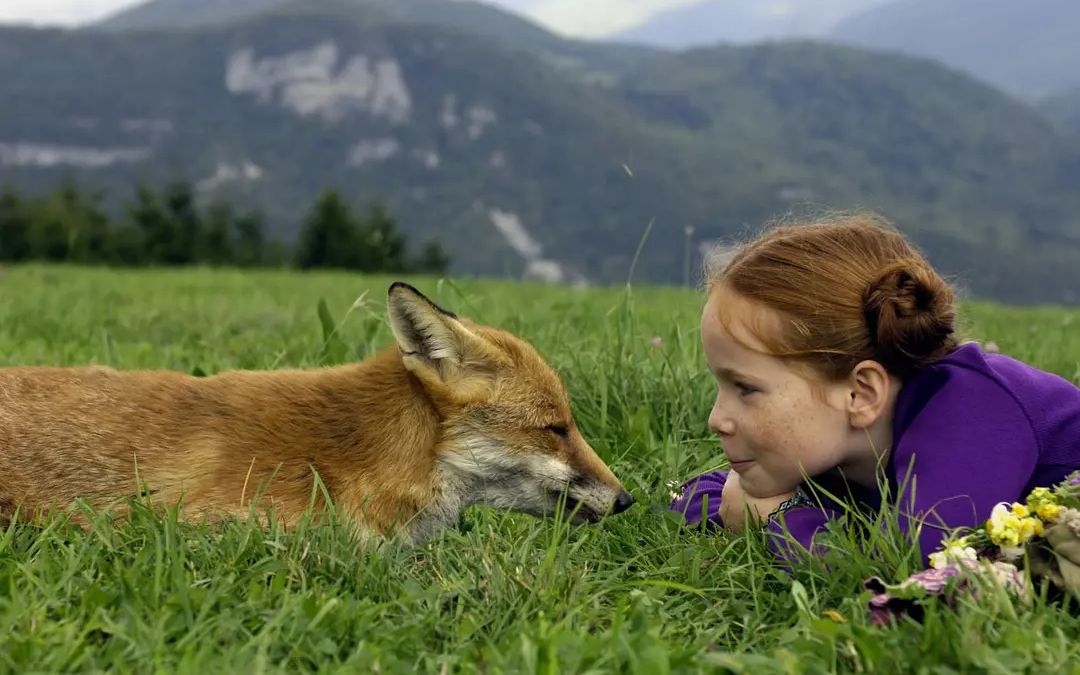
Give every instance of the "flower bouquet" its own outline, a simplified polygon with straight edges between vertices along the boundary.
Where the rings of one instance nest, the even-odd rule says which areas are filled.
[[[1080,598],[1080,472],[1075,472],[1053,488],[1036,488],[1027,497],[1025,503],[998,503],[987,521],[981,527],[956,530],[944,540],[941,549],[929,555],[930,568],[914,574],[899,584],[887,585],[878,576],[867,580],[864,585],[874,593],[869,606],[871,620],[878,625],[888,623],[898,614],[909,614],[918,619],[921,611],[918,601],[926,597],[942,595],[950,604],[957,593],[971,589],[973,584],[989,581],[1021,598],[1029,597],[1029,580],[1044,578],[1059,590]],[[1027,577],[1021,574],[1019,565],[1027,568]]]

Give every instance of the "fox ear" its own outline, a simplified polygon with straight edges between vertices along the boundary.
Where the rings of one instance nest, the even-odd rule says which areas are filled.
[[[463,370],[474,369],[494,357],[492,350],[482,338],[468,329],[455,314],[438,306],[415,288],[403,282],[395,282],[388,289],[388,311],[390,324],[407,369],[418,375],[433,375],[443,382],[447,382]]]

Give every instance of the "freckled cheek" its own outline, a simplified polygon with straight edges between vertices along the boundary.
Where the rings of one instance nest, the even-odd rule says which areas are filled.
[[[776,465],[791,465],[799,459],[800,449],[803,445],[804,436],[812,428],[807,425],[808,420],[794,415],[788,410],[765,422],[760,423],[755,430],[755,443],[759,456]]]

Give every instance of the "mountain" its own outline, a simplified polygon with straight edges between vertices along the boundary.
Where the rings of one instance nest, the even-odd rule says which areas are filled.
[[[1038,107],[1046,116],[1064,127],[1080,135],[1080,85],[1046,98],[1039,102]]]
[[[527,52],[543,59],[552,66],[590,77],[601,77],[618,73],[652,54],[651,49],[633,45],[599,45],[593,42],[561,38],[515,13],[503,10],[491,4],[469,0],[314,0],[317,6],[325,8],[335,4],[339,14],[372,18],[382,16],[401,22],[430,25],[492,39],[507,48]],[[226,24],[259,15],[299,0],[231,0],[227,3],[216,0],[151,0],[146,3],[119,12],[102,20],[93,29],[112,31],[174,30]]]
[[[670,152],[663,135],[652,131],[608,91],[589,86],[526,53],[450,29],[343,11],[345,3],[304,1],[236,22],[190,30],[111,32],[7,30],[0,34],[0,106],[0,160],[5,176],[37,190],[72,172],[120,197],[138,180],[160,183],[178,176],[193,178],[204,194],[263,206],[280,234],[290,238],[319,188],[334,185],[359,203],[383,198],[409,233],[436,233],[461,271],[486,274],[551,273],[554,254],[564,277],[618,278],[625,275],[635,242],[612,244],[629,231],[640,234],[659,204],[680,204],[687,217],[704,215],[675,177],[648,166],[634,167],[634,179],[652,191],[639,191],[624,167],[636,156],[651,157]],[[676,276],[682,248],[657,246],[642,261],[643,274]]]
[[[612,40],[671,49],[682,49],[719,43],[745,44],[753,42],[797,37],[802,38],[823,36],[837,23],[869,6],[879,4],[884,0],[819,0],[813,3],[798,3],[787,0],[757,0],[750,2],[735,0],[707,0],[698,3],[657,13],[639,25],[611,36]]]
[[[280,236],[294,237],[304,210],[323,186],[336,186],[355,204],[383,199],[411,236],[437,236],[451,255],[457,273],[521,275],[609,282],[624,281],[640,237],[650,220],[655,222],[636,269],[639,280],[681,282],[686,246],[736,236],[800,203],[879,208],[895,219],[948,272],[958,276],[974,294],[1017,302],[1076,301],[1080,280],[1080,148],[1075,137],[988,86],[924,60],[811,43],[709,48],[676,53],[562,41],[552,35],[512,45],[479,29],[400,16],[369,2],[307,0],[181,29],[158,25],[73,31],[14,29],[0,30],[0,179],[30,190],[46,190],[67,174],[125,200],[139,180],[159,184],[180,176],[194,181],[204,199],[224,198],[261,207]]]
[[[231,0],[224,2],[217,0],[150,0],[152,1],[122,10],[99,21],[93,28],[118,31],[158,29],[185,29],[229,22],[259,14],[283,4],[278,0]]]
[[[892,50],[935,59],[976,76],[1005,90],[1030,99],[1043,97],[1080,85],[1080,4],[1072,0],[948,0],[897,0],[867,10],[843,21],[828,34],[829,39],[860,46]]]
[[[971,281],[970,290],[1000,298],[1017,298],[1013,274],[996,266],[1002,264],[1023,272],[1036,289],[1056,286],[1055,276],[1079,277],[1070,267],[1080,241],[1080,219],[1058,208],[1076,199],[1080,171],[1077,138],[1055,127],[1034,110],[973,79],[924,61],[814,43],[788,43],[692,50],[656,60],[626,81],[624,96],[657,122],[681,119],[709,154],[727,159],[721,182],[727,187],[772,185],[777,196],[837,206],[877,208],[894,217],[937,263]],[[749,193],[727,209],[747,205],[764,209]],[[699,181],[694,190],[707,194],[715,173]],[[1076,299],[1071,290],[1057,297]]]

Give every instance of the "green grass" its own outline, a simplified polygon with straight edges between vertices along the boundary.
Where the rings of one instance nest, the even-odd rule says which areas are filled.
[[[585,290],[462,280],[409,279],[449,309],[514,331],[533,342],[564,375],[582,431],[640,500],[633,510],[595,526],[578,527],[478,508],[468,511],[461,527],[418,549],[358,550],[343,526],[331,524],[285,532],[239,524],[213,529],[142,511],[117,526],[100,517],[87,532],[55,521],[43,526],[17,524],[0,532],[0,671],[7,672],[491,672],[753,672],[1080,672],[1080,612],[1039,595],[1028,605],[989,594],[951,609],[930,604],[924,622],[879,629],[868,624],[861,581],[876,574],[892,581],[915,569],[910,549],[885,534],[865,541],[837,531],[832,555],[788,574],[775,565],[757,535],[712,535],[683,530],[665,510],[670,482],[716,464],[721,457],[705,426],[714,386],[703,365],[696,329],[701,298],[692,291],[650,288]],[[351,275],[182,271],[119,272],[53,267],[9,268],[0,279],[0,365],[102,363],[121,368],[161,367],[210,373],[229,368],[296,367],[359,358],[390,341],[383,315],[387,279]],[[1049,308],[1023,310],[969,303],[962,312],[971,337],[993,340],[1006,352],[1080,382],[1080,311]],[[324,344],[319,299],[339,338]]]

